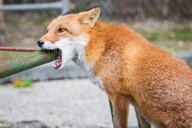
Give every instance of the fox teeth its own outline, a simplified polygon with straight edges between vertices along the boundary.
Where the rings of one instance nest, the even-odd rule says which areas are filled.
[[[54,64],[51,65],[55,68],[56,68],[55,62]]]

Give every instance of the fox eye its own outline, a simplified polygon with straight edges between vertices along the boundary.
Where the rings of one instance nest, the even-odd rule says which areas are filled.
[[[64,32],[65,31],[67,30],[64,28],[59,28],[58,31],[60,33]]]

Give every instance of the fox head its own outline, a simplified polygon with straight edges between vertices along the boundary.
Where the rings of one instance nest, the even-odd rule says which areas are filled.
[[[47,49],[51,50],[58,49],[59,53],[56,60],[54,67],[59,69],[63,68],[67,61],[73,59],[75,55],[76,57],[77,50],[86,46],[89,40],[89,32],[94,26],[100,14],[100,9],[101,8],[97,7],[86,11],[75,14],[69,14],[62,16],[60,16],[55,19],[48,25],[46,34],[42,36],[38,42],[38,45],[43,49]]]

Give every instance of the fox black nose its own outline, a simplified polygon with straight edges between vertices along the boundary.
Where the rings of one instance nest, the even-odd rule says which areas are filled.
[[[37,43],[40,48],[44,43],[43,41],[39,40]]]

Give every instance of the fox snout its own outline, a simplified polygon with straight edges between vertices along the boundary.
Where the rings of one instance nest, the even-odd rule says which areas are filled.
[[[41,40],[40,39],[37,43],[39,47],[43,47],[42,46],[44,43],[45,42]]]

